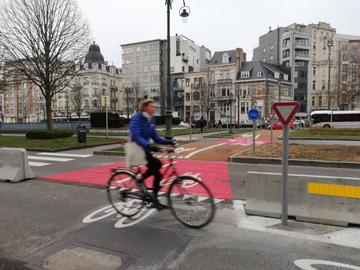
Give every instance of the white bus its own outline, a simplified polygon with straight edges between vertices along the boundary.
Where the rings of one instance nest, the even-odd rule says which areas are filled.
[[[314,111],[309,114],[309,119],[311,127],[315,127],[330,128],[330,127],[337,128],[360,128],[360,111],[338,111],[325,110],[321,111]]]

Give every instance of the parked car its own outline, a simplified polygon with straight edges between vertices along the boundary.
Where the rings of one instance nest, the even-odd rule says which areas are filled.
[[[190,124],[186,122],[181,121],[178,125],[178,127],[190,128]],[[193,122],[192,125],[193,128],[196,126]]]
[[[279,121],[278,123],[272,123],[272,124],[267,126],[266,129],[281,130],[282,130],[282,125]],[[291,122],[290,121],[289,126],[291,130],[295,129],[295,126],[293,122]]]

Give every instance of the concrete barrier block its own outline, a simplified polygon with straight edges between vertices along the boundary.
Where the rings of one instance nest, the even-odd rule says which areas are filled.
[[[34,174],[29,166],[26,149],[20,148],[0,148],[0,180],[8,181],[13,182],[18,182],[22,180],[34,178]]]
[[[288,215],[300,220],[336,225],[345,226],[349,224],[360,224],[360,179],[355,178],[303,175],[298,175],[290,174],[288,184],[288,198],[289,196]],[[272,173],[249,172],[247,176],[246,190],[247,194],[246,205],[245,209],[247,214],[259,215],[273,217],[280,217],[281,209],[281,192],[282,174]]]

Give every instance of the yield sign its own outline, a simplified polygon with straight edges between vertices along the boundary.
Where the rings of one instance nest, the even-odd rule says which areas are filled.
[[[289,123],[293,118],[296,112],[298,112],[299,108],[299,103],[297,102],[277,102],[279,103],[274,103],[272,106],[273,110],[283,125],[288,125]]]

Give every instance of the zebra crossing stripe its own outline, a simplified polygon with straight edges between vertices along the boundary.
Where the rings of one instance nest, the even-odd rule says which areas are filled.
[[[57,157],[55,156],[62,157],[74,157],[85,158],[93,156],[94,155],[87,155],[75,154],[59,153],[53,153],[41,152],[43,153],[39,153],[36,155],[49,156],[53,156]]]
[[[58,161],[62,162],[71,161],[75,159],[66,158],[63,158],[49,157],[33,156],[29,155],[28,158],[28,159],[32,160],[36,160],[53,161]]]
[[[29,165],[29,166],[36,167],[40,167],[52,164],[50,163],[36,162],[31,162],[30,160]]]

